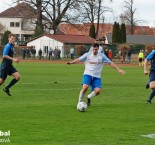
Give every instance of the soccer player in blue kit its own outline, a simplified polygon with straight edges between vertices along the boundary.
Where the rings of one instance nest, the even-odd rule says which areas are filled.
[[[85,70],[83,75],[82,86],[82,90],[80,92],[79,97],[79,101],[77,102],[81,102],[84,96],[84,95],[89,87],[90,85],[92,89],[92,91],[87,97],[87,105],[90,106],[91,102],[91,98],[100,94],[101,92],[102,85],[101,82],[101,74],[104,62],[108,64],[118,71],[118,73],[123,74],[125,73],[125,71],[120,69],[117,65],[115,65],[112,61],[108,59],[104,53],[102,53],[98,52],[99,48],[99,44],[95,43],[93,46],[92,51],[90,51],[87,53],[86,53],[80,57],[72,61],[67,62],[67,64],[75,64],[80,62],[84,62],[85,64]]]
[[[20,77],[19,71],[18,73],[17,71],[12,64],[14,62],[18,63],[19,61],[19,59],[17,58],[13,58],[14,50],[14,45],[16,38],[16,37],[13,33],[9,34],[8,39],[9,42],[5,45],[3,52],[3,58],[0,69],[0,85],[2,85],[5,81],[8,75],[12,75],[14,77],[11,81],[3,90],[7,95],[11,96],[10,91],[9,89],[15,84],[19,81]]]
[[[144,74],[147,75],[148,75],[148,72],[147,67],[148,61],[151,61],[151,65],[149,77],[149,83],[147,84],[149,88],[153,90],[152,91],[150,94],[149,98],[147,100],[147,104],[151,104],[151,102],[155,95],[155,50],[153,50],[146,58],[144,62]]]

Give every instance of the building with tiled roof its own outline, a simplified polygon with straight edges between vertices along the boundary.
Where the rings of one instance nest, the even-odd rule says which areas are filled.
[[[65,34],[80,35],[84,35],[89,36],[89,32],[91,24],[91,23],[75,24],[70,24],[62,23],[61,25],[60,23],[59,29]],[[151,28],[148,26],[135,26],[134,34],[137,35],[155,35],[155,28]],[[113,24],[108,24],[108,23],[106,24],[99,24],[99,29],[98,38],[102,38],[103,37],[107,34],[112,33],[113,29]],[[126,26],[127,35],[131,34],[130,33],[130,31],[129,26]],[[96,29],[97,25],[95,22],[95,27]]]
[[[18,40],[21,41],[30,40],[31,37],[34,32],[35,27],[37,18],[37,13],[36,9],[35,9],[28,4],[23,2],[24,3],[19,3],[15,6],[8,9],[0,13],[0,23],[3,27],[3,30],[0,31],[1,35],[2,33],[3,35],[4,31],[8,30],[17,35]],[[43,23],[47,23],[49,21],[44,15],[43,18]],[[46,30],[44,31],[48,31],[50,30]]]
[[[89,49],[94,42],[95,44],[95,39],[89,37],[84,35],[72,35],[56,34],[50,35],[52,34],[45,34],[43,35],[42,35],[31,40],[27,42],[27,46],[31,46],[35,47],[37,54],[35,55],[38,55],[38,51],[41,49],[43,53],[43,56],[47,56],[48,55],[48,51],[51,49],[55,49],[56,48],[60,49],[62,53],[61,52],[61,57],[64,57],[65,53],[65,47],[71,48],[71,47],[75,48],[75,46],[80,45],[84,45],[88,47]]]

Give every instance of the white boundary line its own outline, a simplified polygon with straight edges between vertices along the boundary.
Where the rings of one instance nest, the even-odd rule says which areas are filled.
[[[155,134],[150,134],[146,135],[141,135],[142,137],[151,138],[155,138]]]
[[[24,91],[43,91],[54,90],[63,91],[76,90],[80,90],[80,88],[74,88],[62,89],[64,88],[60,89],[62,88],[58,89],[54,89],[50,88],[52,89],[33,89],[21,90]]]
[[[38,84],[81,84],[78,82],[79,83],[73,82],[75,83],[71,82],[48,82],[44,83],[40,82],[41,83],[37,82],[39,83],[18,83],[20,84],[25,85],[29,85],[33,84],[31,85],[35,84],[33,85]]]

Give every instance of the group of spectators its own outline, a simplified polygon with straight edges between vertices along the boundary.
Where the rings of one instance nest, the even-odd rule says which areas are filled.
[[[55,50],[51,49],[49,50],[47,54],[48,55],[46,55],[49,60],[60,60],[61,58],[61,50],[57,48],[53,49]],[[22,51],[22,55],[23,59],[35,58],[36,56],[36,52],[35,48],[31,49],[27,48],[23,48]],[[38,56],[39,60],[42,59],[43,55],[43,51],[40,49],[38,52]]]
[[[50,60],[60,60],[61,58],[61,50],[57,48],[56,47],[53,51],[52,47],[48,52],[46,56],[47,56],[46,58]],[[122,63],[130,63],[131,59],[132,51],[132,49],[131,49],[127,51],[118,51],[119,59],[119,61],[122,57]],[[27,48],[23,48],[22,51],[23,60],[24,59],[35,58],[36,56],[36,50],[35,48],[31,49]],[[146,56],[147,56],[147,52],[145,52],[142,50],[141,49],[138,55],[139,65],[139,66],[143,66],[143,62]],[[110,49],[105,48],[105,50],[102,46],[102,49],[105,55],[111,60],[112,60],[113,56],[113,51]],[[75,50],[72,46],[69,51],[71,60],[74,60],[75,52]],[[43,55],[43,53],[41,49],[38,52],[38,58],[41,59],[42,59]]]
[[[35,58],[36,54],[36,52],[35,48],[31,49],[31,50],[28,48],[24,48],[23,47],[22,52],[23,59],[29,59],[31,57]]]
[[[60,60],[61,58],[61,50],[57,48],[53,49],[55,50],[51,49],[49,50],[48,55],[48,59],[51,60]]]

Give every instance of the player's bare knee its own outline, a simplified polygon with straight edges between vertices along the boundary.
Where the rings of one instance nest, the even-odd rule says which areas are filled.
[[[20,80],[20,76],[19,76],[15,79],[19,81]]]
[[[96,94],[96,96],[100,94],[101,93],[101,89],[97,89],[95,90],[94,90]]]
[[[155,84],[153,82],[151,85],[150,83],[150,87],[151,89],[155,89]]]
[[[151,89],[155,89],[155,86],[150,86]]]
[[[1,86],[4,82],[4,80],[0,79],[0,84]]]
[[[96,96],[100,94],[100,91],[95,92],[96,94]]]
[[[86,92],[88,88],[83,88],[82,91],[84,94]]]
[[[16,77],[15,75],[15,79],[19,81],[20,79],[20,75],[17,75]]]

